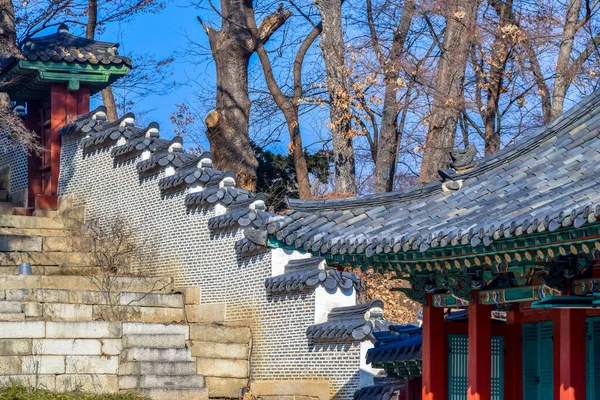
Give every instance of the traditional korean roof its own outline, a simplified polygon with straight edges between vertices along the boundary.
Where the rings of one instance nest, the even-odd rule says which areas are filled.
[[[307,337],[316,342],[360,341],[372,338],[372,333],[381,330],[386,330],[389,323],[383,320],[383,312],[384,304],[379,299],[371,302],[354,306],[333,308],[329,314],[327,321],[319,324],[312,325],[307,328]]]
[[[420,328],[410,325],[390,325],[389,331],[379,332],[374,334],[376,340],[375,347],[367,351],[367,363],[380,363],[419,360],[422,354],[422,334]]]
[[[355,392],[353,399],[356,400],[390,400],[398,398],[394,395],[405,387],[405,381],[397,378],[381,377],[375,377],[373,385],[362,388]]]
[[[360,255],[368,258],[381,255],[425,251],[453,246],[488,246],[500,240],[543,232],[551,232],[570,227],[578,228],[585,224],[595,223],[600,217],[600,92],[596,92],[582,101],[574,108],[528,137],[494,154],[478,160],[470,168],[469,151],[453,155],[453,165],[471,169],[447,170],[440,172],[442,180],[419,186],[404,191],[328,200],[287,200],[290,209],[281,220],[269,224],[270,244],[318,253],[335,259]]]
[[[61,24],[56,33],[40,37],[35,37],[26,39],[22,47],[21,52],[24,58],[30,61],[63,61],[69,63],[84,63],[110,65],[111,64],[124,64],[131,68],[131,60],[119,54],[118,50],[119,44],[94,40],[81,37],[71,34],[67,25]]]
[[[273,294],[296,292],[322,285],[329,291],[335,291],[339,288],[347,290],[360,287],[360,278],[355,274],[328,267],[324,258],[316,257],[298,259],[289,261],[285,268],[284,274],[265,279],[265,287],[268,293]]]
[[[118,49],[118,44],[88,39],[71,34],[67,25],[61,23],[56,33],[44,36],[27,38],[20,49],[21,55],[6,58],[0,61],[0,81],[4,82],[3,89],[16,101],[48,98],[52,84],[58,82],[66,83],[69,90],[78,90],[81,84],[85,84],[89,88],[90,94],[94,94],[112,84],[127,73],[132,66],[130,59],[119,54]]]

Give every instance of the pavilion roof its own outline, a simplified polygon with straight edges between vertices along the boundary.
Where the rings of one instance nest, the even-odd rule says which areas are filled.
[[[120,55],[118,51],[118,44],[79,37],[70,33],[68,28],[65,24],[61,24],[57,32],[49,35],[27,39],[22,46],[21,52],[24,58],[30,61],[63,61],[69,63],[80,63],[101,64],[105,65],[114,64],[124,64],[131,68],[131,62],[129,58]]]
[[[467,245],[474,247],[481,244],[487,246],[500,239],[546,231],[554,232],[560,228],[595,222],[600,216],[600,92],[596,92],[582,101],[569,111],[526,138],[476,162],[474,167],[461,173],[451,170],[441,171],[445,179],[398,192],[325,200],[288,200],[289,210],[282,218],[269,224],[268,229],[270,243],[331,256],[355,254],[367,256],[415,251],[421,252],[446,246]]]

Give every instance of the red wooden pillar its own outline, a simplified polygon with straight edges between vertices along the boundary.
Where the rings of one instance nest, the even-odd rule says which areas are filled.
[[[468,325],[468,387],[469,385],[467,400],[489,400],[491,395],[491,306],[479,304],[477,293],[473,291],[473,303],[469,306]]]
[[[45,174],[50,174],[44,178],[45,182],[42,193],[36,197],[35,207],[39,209],[56,209],[58,200],[58,184],[60,169],[61,137],[57,134],[60,128],[72,122],[77,115],[89,112],[89,102],[90,94],[89,87],[83,85],[76,91],[69,91],[66,83],[56,83],[51,85],[50,102],[50,130],[45,139],[46,146],[49,151],[49,156],[47,164],[40,167]]]
[[[424,308],[423,313],[423,326],[422,333],[423,337],[422,346],[422,400],[446,400],[446,381],[445,377],[447,369],[445,361],[445,345],[444,322],[444,309],[434,307],[432,301],[432,295],[428,294],[426,298],[427,304]]]
[[[586,319],[585,310],[581,309],[561,309],[559,312],[559,332],[560,347],[559,365],[554,368],[559,368],[559,400],[585,400],[586,396]]]
[[[39,155],[33,154],[28,155],[28,195],[26,207],[34,207],[36,195],[41,193],[42,189],[42,183],[40,171],[41,165],[41,159]],[[40,137],[42,133],[42,125],[44,121],[42,119],[42,106],[40,101],[28,101],[27,104],[28,114],[27,112],[26,126],[29,130],[35,132]]]
[[[523,399],[523,385],[522,381],[523,371],[522,372],[523,363],[522,356],[523,352],[522,345],[522,313],[518,309],[518,305],[514,304],[515,311],[507,312],[507,324],[509,328],[506,345],[505,366],[505,389],[506,399]]]

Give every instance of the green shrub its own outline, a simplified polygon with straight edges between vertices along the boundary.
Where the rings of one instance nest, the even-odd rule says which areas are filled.
[[[41,389],[32,389],[18,384],[14,384],[4,388],[0,388],[0,400],[149,400],[148,398],[134,393],[98,394],[79,392],[59,393]]]

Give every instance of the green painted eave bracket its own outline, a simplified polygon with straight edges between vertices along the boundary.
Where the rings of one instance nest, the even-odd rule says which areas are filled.
[[[101,87],[108,86],[115,81],[129,72],[130,68],[124,64],[103,64],[55,62],[51,61],[37,61],[19,60],[1,74],[0,75],[0,82],[8,82],[7,87],[7,91],[11,92],[11,87],[18,92],[28,91],[33,89],[32,85],[38,86],[55,82],[67,82],[69,90],[73,91],[78,90],[81,84],[86,84]]]
[[[598,308],[600,305],[600,298],[597,296],[550,296],[543,299],[533,302],[531,306],[534,309],[557,309],[584,308],[589,309]]]

